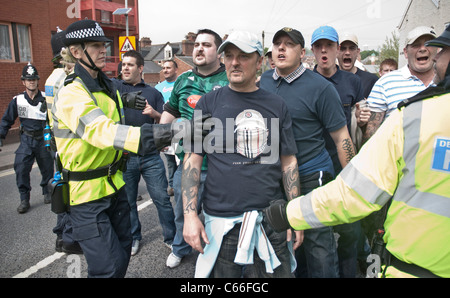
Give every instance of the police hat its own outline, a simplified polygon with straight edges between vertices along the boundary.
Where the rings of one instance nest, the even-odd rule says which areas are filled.
[[[426,42],[425,44],[426,46],[443,47],[449,46],[450,48],[450,26],[447,26],[447,27],[443,33],[438,37],[437,38]]]
[[[23,68],[21,79],[24,80],[28,79],[31,80],[35,80],[33,79],[39,80],[40,78],[37,70],[31,63],[27,63],[29,64]]]
[[[73,44],[88,42],[112,42],[112,40],[108,39],[105,35],[103,30],[97,22],[89,19],[77,21],[67,27],[65,31],[65,36],[64,43],[67,47]]]
[[[51,43],[53,55],[53,59],[62,57],[60,53],[63,47],[65,46],[63,40],[65,37],[65,32],[58,28],[58,32],[51,37]]]

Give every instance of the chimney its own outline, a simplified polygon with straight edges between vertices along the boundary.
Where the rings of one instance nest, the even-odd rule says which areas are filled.
[[[142,39],[141,37],[140,44],[140,48],[150,47],[152,44],[152,42],[150,38],[148,37],[143,37]]]
[[[183,40],[182,43],[182,55],[185,56],[192,56],[192,54],[194,47],[194,41],[188,40]]]
[[[195,42],[196,36],[196,34],[192,32],[190,32],[185,36],[186,40],[190,41]]]

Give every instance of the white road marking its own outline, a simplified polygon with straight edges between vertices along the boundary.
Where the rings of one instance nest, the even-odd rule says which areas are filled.
[[[12,277],[14,278],[26,278],[35,273],[39,270],[45,268],[56,260],[60,259],[66,253],[60,252],[58,252],[54,254],[37,263],[37,264],[31,267],[23,272]]]
[[[10,169],[6,170],[0,171],[0,177],[2,177],[10,175],[15,174],[15,173],[14,169]],[[38,166],[35,162],[32,168],[34,168],[38,167]]]
[[[37,264],[22,272],[12,277],[15,278],[26,278],[35,273],[39,270],[44,268],[48,266],[55,261],[59,259],[63,256],[67,254],[62,252],[60,253],[58,252],[54,254],[37,263]],[[143,195],[143,198],[148,197],[149,199],[146,201],[138,205],[138,212],[149,206],[154,203],[153,202],[147,193],[146,195]],[[1,174],[0,172],[0,176],[1,178]]]

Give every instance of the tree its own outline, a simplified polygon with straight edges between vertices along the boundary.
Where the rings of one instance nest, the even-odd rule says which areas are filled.
[[[381,46],[379,60],[380,62],[385,60],[386,59],[390,58],[395,59],[398,63],[399,47],[399,36],[394,32],[392,32],[392,36],[390,38],[386,37],[385,43]]]
[[[361,60],[363,60],[372,55],[372,54],[376,54],[374,55],[379,56],[379,52],[375,50],[365,50],[360,52],[361,58]]]

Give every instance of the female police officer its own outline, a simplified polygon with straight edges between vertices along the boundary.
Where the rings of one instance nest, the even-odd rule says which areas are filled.
[[[123,106],[144,110],[145,99],[135,94],[122,99],[112,83],[101,70],[106,64],[106,43],[110,41],[105,36],[101,27],[94,20],[80,20],[67,27],[64,42],[71,54],[77,61],[73,73],[69,74],[54,101],[52,112],[54,123],[54,134],[60,162],[63,180],[68,182],[68,199],[70,203],[70,215],[73,226],[73,237],[80,245],[87,260],[89,277],[124,277],[128,266],[132,240],[130,229],[129,207],[122,176],[122,167],[125,163],[123,151],[128,151],[140,154],[169,145],[172,133],[170,124],[158,126],[147,124],[140,127],[123,126]],[[160,138],[168,142],[155,145],[153,136],[157,126]]]

